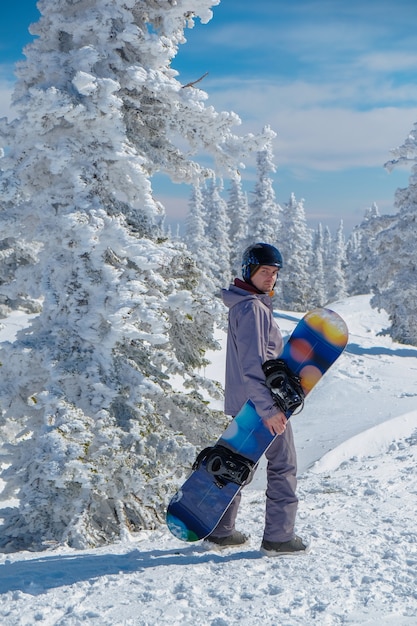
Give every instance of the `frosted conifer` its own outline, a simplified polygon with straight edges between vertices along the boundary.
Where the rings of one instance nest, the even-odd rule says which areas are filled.
[[[377,261],[370,276],[370,280],[374,294],[370,304],[376,307],[386,309],[391,323],[388,333],[397,341],[417,345],[417,250],[416,243],[417,221],[417,123],[403,144],[393,151],[394,159],[385,165],[390,170],[400,165],[412,166],[408,188],[398,189],[396,193],[395,204],[398,210],[397,215],[385,217],[385,227],[379,231],[371,245]]]
[[[301,311],[307,311],[312,300],[312,292],[311,279],[309,273],[311,254],[312,236],[307,226],[303,201],[297,201],[294,194],[291,194],[289,202],[285,204],[282,216],[279,248],[283,255],[284,267],[280,275],[279,282],[281,286],[283,298],[283,305],[290,310]]]
[[[276,245],[281,236],[280,225],[280,221],[281,207],[277,204],[271,176],[276,170],[273,160],[273,155],[272,142],[276,135],[269,127],[264,127],[264,133],[267,138],[267,142],[264,148],[257,152],[257,179],[252,199],[249,204],[248,237],[247,245],[257,242],[264,242]]]
[[[214,0],[179,0],[170,3],[151,0],[38,0],[41,18],[31,31],[38,37],[25,50],[27,59],[17,68],[18,80],[13,98],[17,117],[13,122],[1,121],[0,136],[6,149],[0,164],[0,183],[5,210],[2,214],[2,236],[18,238],[34,251],[34,264],[16,267],[15,280],[7,286],[10,298],[19,291],[42,302],[42,310],[29,329],[22,331],[14,345],[3,345],[0,387],[4,427],[19,433],[6,449],[8,468],[2,473],[7,485],[1,497],[18,496],[20,506],[4,514],[1,542],[9,550],[66,542],[79,548],[110,541],[129,531],[152,527],[159,522],[170,487],[188,467],[195,449],[221,428],[222,419],[207,408],[197,390],[204,386],[214,393],[216,388],[200,375],[207,349],[214,346],[212,300],[199,291],[201,274],[185,247],[165,240],[163,230],[164,209],[154,198],[151,176],[161,170],[173,180],[192,183],[208,173],[179,146],[186,143],[192,152],[207,151],[220,169],[236,171],[244,154],[263,145],[258,137],[237,138],[231,130],[238,116],[203,106],[206,95],[196,88],[181,86],[171,65],[187,26],[193,26],[194,20],[209,21]],[[172,377],[182,381],[183,393],[172,389]]]

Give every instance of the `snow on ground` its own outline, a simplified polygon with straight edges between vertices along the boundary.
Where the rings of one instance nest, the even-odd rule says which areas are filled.
[[[156,531],[145,531],[127,541],[100,549],[81,551],[61,548],[42,553],[18,553],[0,556],[0,626],[77,626],[81,625],[104,626],[225,626],[261,624],[267,626],[340,626],[415,626],[417,622],[417,348],[393,343],[389,338],[378,334],[387,324],[386,316],[370,309],[368,296],[360,296],[336,303],[332,307],[344,317],[350,329],[350,341],[344,355],[312,393],[302,413],[292,418],[299,455],[299,512],[296,532],[313,543],[308,556],[267,558],[258,552],[263,528],[264,472],[261,466],[256,479],[245,491],[238,526],[250,534],[250,543],[238,549],[208,550],[202,543],[186,544],[172,537],[164,526]],[[300,315],[277,312],[277,319],[285,335],[289,333]],[[216,354],[206,374],[222,372],[224,353]],[[4,320],[0,340],[8,339],[8,322]]]

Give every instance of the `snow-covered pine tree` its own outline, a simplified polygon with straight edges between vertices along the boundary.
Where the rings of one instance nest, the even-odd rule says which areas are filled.
[[[346,247],[346,259],[348,271],[346,278],[347,287],[349,295],[365,294],[370,293],[369,274],[377,260],[371,248],[371,243],[379,231],[386,227],[385,218],[381,218],[377,205],[374,202],[365,212],[363,220],[358,226],[354,228],[348,240]]]
[[[203,256],[204,249],[206,245],[207,240],[205,235],[207,226],[204,218],[205,212],[203,196],[199,182],[197,181],[192,188],[189,204],[189,210],[186,217],[185,224],[184,242],[191,253],[197,258]]]
[[[367,293],[363,291],[363,287],[360,283],[357,271],[357,265],[360,258],[360,253],[361,237],[358,226],[356,226],[351,233],[346,244],[346,260],[348,271],[346,281],[347,289],[349,295],[356,295],[362,293]]]
[[[247,194],[243,191],[240,174],[236,173],[236,175],[231,179],[229,188],[227,206],[228,204],[228,212],[230,220],[229,235],[231,249],[230,264],[232,277],[241,275],[241,261],[243,252],[247,244],[248,232],[248,225],[249,209],[248,205]]]
[[[40,20],[31,30],[37,37],[26,50],[26,61],[20,64],[14,98],[17,120],[1,123],[0,134],[7,149],[1,162],[1,190],[7,209],[2,214],[2,232],[30,243],[38,250],[35,265],[16,268],[15,287],[42,301],[42,312],[13,345],[3,345],[0,389],[3,423],[14,424],[20,432],[9,446],[2,497],[18,496],[19,507],[4,512],[1,542],[8,550],[66,542],[79,548],[110,541],[128,531],[156,525],[167,493],[195,452],[192,444],[199,444],[221,425],[196,391],[205,382],[198,374],[207,348],[214,347],[212,303],[197,293],[200,275],[185,248],[163,240],[161,233],[163,210],[153,197],[150,175],[163,170],[171,179],[193,183],[203,169],[175,144],[176,138],[212,155],[218,166],[233,172],[246,151],[260,148],[262,141],[255,137],[239,138],[230,131],[238,116],[204,107],[205,94],[194,88],[183,88],[170,65],[187,25],[192,27],[195,16],[208,22],[214,0],[178,0],[172,3],[149,0],[39,0]],[[184,393],[173,389],[171,375],[183,381]]]
[[[229,237],[230,221],[228,214],[228,209],[226,201],[222,197],[221,192],[223,188],[222,184],[213,177],[207,181],[204,196],[204,200],[207,224],[206,236],[210,245],[211,255],[208,266],[214,279],[214,283],[218,289],[228,285],[231,279],[230,256],[231,246]]]
[[[311,283],[311,293],[310,306],[323,306],[327,300],[327,291],[324,273],[324,259],[323,229],[321,224],[319,224],[313,237],[312,252],[310,262],[309,272]]]
[[[327,290],[327,297],[329,301],[335,301],[343,298],[347,296],[346,276],[345,272],[346,268],[346,250],[344,234],[343,221],[341,221],[337,230],[335,238],[332,244],[329,260],[326,272]]]
[[[283,255],[284,266],[280,274],[279,282],[282,290],[282,306],[288,309],[298,311],[307,311],[313,298],[311,279],[309,274],[311,254],[312,239],[311,232],[307,226],[303,201],[297,201],[294,194],[291,194],[289,202],[285,204],[282,214],[279,248]]]
[[[189,210],[186,219],[186,226],[184,238],[185,243],[195,263],[202,273],[201,284],[201,289],[208,294],[213,294],[217,291],[216,280],[214,276],[212,244],[206,234],[208,227],[206,220],[207,215],[204,198],[199,182],[193,185],[189,206]]]
[[[326,274],[326,270],[330,265],[332,257],[333,241],[332,235],[329,227],[325,226],[323,230],[323,256],[325,272]]]
[[[374,295],[371,301],[372,306],[387,310],[391,324],[388,332],[395,341],[417,345],[417,248],[416,243],[417,221],[417,122],[404,143],[393,151],[394,159],[385,165],[389,171],[400,165],[412,166],[408,187],[396,190],[395,205],[398,209],[397,214],[386,219],[386,227],[377,234],[371,245],[377,261],[370,274],[370,281]]]
[[[271,176],[276,170],[273,160],[273,154],[272,143],[276,133],[267,126],[264,129],[264,133],[267,140],[265,147],[257,152],[257,179],[252,199],[249,204],[248,237],[246,244],[249,245],[255,242],[264,242],[276,245],[280,241],[282,234],[280,221],[281,207],[277,204]]]

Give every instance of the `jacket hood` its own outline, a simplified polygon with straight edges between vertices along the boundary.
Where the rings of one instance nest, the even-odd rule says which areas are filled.
[[[260,294],[252,293],[246,290],[231,284],[229,289],[222,289],[221,293],[222,297],[224,303],[229,309],[243,301],[247,302],[249,298],[250,299],[255,299],[260,300],[270,307],[271,299],[268,294]]]

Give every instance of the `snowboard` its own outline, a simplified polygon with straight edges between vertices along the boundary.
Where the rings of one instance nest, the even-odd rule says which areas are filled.
[[[230,423],[215,445],[202,451],[196,460],[191,474],[170,501],[166,515],[167,526],[173,535],[182,540],[191,542],[203,539],[210,535],[237,494],[244,485],[249,483],[259,461],[274,439],[255,410],[254,404],[249,400]],[[348,329],[342,318],[332,310],[325,308],[318,308],[306,314],[297,324],[285,345],[279,359],[266,363],[267,380],[271,364],[279,361],[280,367],[285,367],[301,387],[284,387],[290,400],[284,412],[288,418],[302,408],[304,399],[342,353],[348,341]]]

